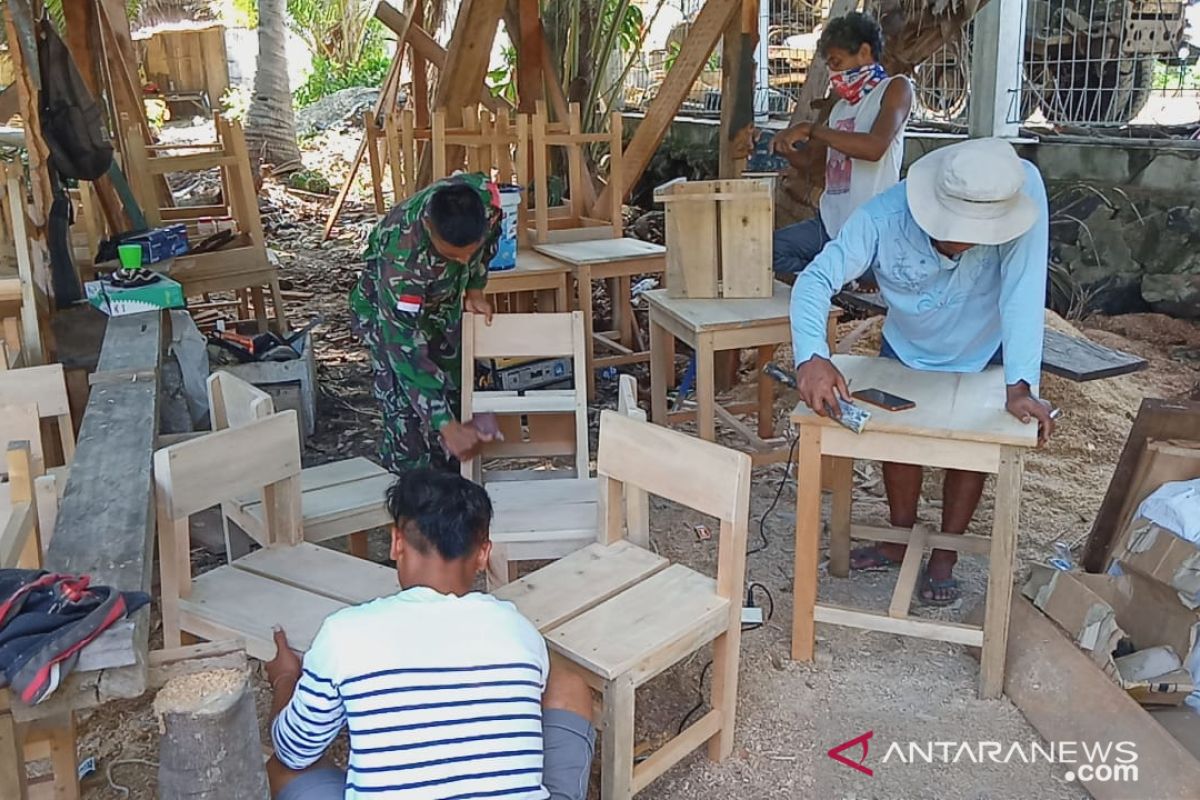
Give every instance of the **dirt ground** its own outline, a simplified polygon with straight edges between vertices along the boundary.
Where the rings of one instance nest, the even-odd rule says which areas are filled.
[[[768,608],[767,624],[743,635],[736,749],[732,758],[718,765],[695,753],[640,795],[648,800],[691,800],[711,797],[852,799],[947,798],[951,800],[1070,800],[1089,796],[1078,784],[1065,780],[1063,768],[1044,765],[959,763],[951,766],[881,762],[889,742],[968,741],[1032,742],[1040,739],[1009,700],[983,701],[976,698],[977,663],[962,647],[819,625],[816,663],[800,666],[789,661],[794,480],[778,465],[757,470],[754,479],[748,581],[756,582],[755,602]],[[1022,567],[1047,559],[1056,540],[1080,551],[1142,396],[1194,397],[1200,385],[1200,327],[1151,314],[1087,320],[1078,327],[1095,341],[1147,357],[1150,368],[1129,376],[1080,385],[1046,375],[1042,393],[1065,411],[1051,445],[1026,459],[1019,554]],[[293,325],[322,314],[315,338],[320,392],[318,431],[306,445],[306,465],[354,455],[374,456],[381,417],[371,396],[366,355],[349,334],[345,299],[356,278],[357,258],[372,217],[361,204],[352,207],[334,241],[317,250],[317,239],[328,204],[267,185],[270,242],[280,255]],[[86,800],[153,799],[158,730],[147,697],[82,716],[79,757],[96,757],[98,772],[84,783]],[[699,681],[709,655],[701,653],[643,687],[639,695],[639,739],[648,750],[675,731],[700,698]],[[652,508],[652,543],[662,554],[698,569],[713,569],[717,540],[698,537],[693,526],[704,521],[656,499]],[[895,573],[822,580],[821,598],[885,608]],[[860,465],[854,505],[860,518],[887,519],[880,475],[875,465]],[[983,563],[967,558],[958,567],[965,594],[960,606],[936,612],[940,618],[959,620],[983,599]],[[870,777],[829,759],[829,748],[868,731],[873,732],[866,764],[875,772]],[[922,517],[937,524],[940,482],[931,475],[922,503]],[[987,533],[991,523],[990,489],[973,524],[974,532]],[[877,323],[854,346],[868,353],[879,345]],[[614,407],[613,382],[601,381],[601,406]],[[785,392],[777,403],[777,417],[784,418],[797,399]],[[265,686],[258,676],[260,712],[265,719]],[[377,533],[372,544],[382,559],[383,542]],[[639,385],[648,387],[648,374],[638,368]],[[744,384],[733,393],[753,391]]]

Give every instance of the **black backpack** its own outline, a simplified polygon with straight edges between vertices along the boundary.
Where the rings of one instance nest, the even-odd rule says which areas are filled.
[[[42,87],[40,111],[43,137],[48,145],[51,165],[64,177],[80,180],[95,180],[107,173],[113,161],[113,147],[100,109],[75,65],[70,53],[49,19],[43,18],[40,22],[39,36],[40,40],[39,56]]]

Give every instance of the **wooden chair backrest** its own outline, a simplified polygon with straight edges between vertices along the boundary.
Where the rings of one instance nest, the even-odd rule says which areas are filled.
[[[582,313],[508,313],[495,315],[489,327],[475,314],[464,314],[462,329],[462,372],[461,379],[462,417],[465,422],[472,418],[476,397],[495,397],[513,393],[493,392],[478,392],[474,389],[476,359],[499,358],[541,358],[570,357],[572,361],[573,381],[570,412],[574,418],[572,439],[558,452],[549,452],[539,443],[507,442],[494,443],[484,449],[484,456],[574,455],[574,476],[584,478],[590,473],[587,418],[585,337]],[[513,414],[537,413],[538,398],[558,395],[561,390],[531,390],[512,402]],[[462,464],[463,475],[474,480],[482,479],[481,456]]]
[[[431,129],[417,129],[414,110],[409,109],[394,109],[377,118],[372,111],[365,112],[364,122],[372,159],[372,181],[378,184],[377,209],[382,213],[386,210],[382,201],[382,165],[388,165],[393,194],[392,205],[398,204],[418,191],[419,168],[422,151],[431,139]]]
[[[170,523],[185,522],[192,515],[229,499],[264,488],[273,498],[264,508],[268,542],[272,544],[294,544],[301,540],[300,494],[299,481],[301,458],[296,413],[291,409],[237,427],[215,432],[158,450],[153,458],[159,517]]]
[[[601,413],[600,438],[597,466],[604,517],[599,534],[601,543],[611,543],[624,537],[622,489],[631,486],[718,519],[721,530],[718,560],[718,593],[727,598],[739,598],[744,579],[745,552],[748,525],[751,458],[746,454],[656,425],[635,420],[607,410]]]
[[[43,474],[45,466],[40,427],[39,407],[33,403],[0,405],[0,445],[7,447],[8,442],[28,441],[30,446],[31,460],[35,476]],[[7,476],[7,465],[0,466],[1,473]],[[1,379],[11,373],[0,373]]]
[[[622,182],[623,122],[619,112],[610,114],[608,133],[583,134],[579,104],[570,104],[566,131],[551,124],[544,102],[539,102],[530,126],[532,143],[534,210],[534,241],[540,244],[603,238],[620,238],[623,234],[622,204],[624,195]],[[595,192],[586,165],[584,146],[596,143],[607,143],[609,147],[608,167],[611,190],[609,208],[601,209],[596,206]],[[549,174],[550,150],[553,146],[566,150],[568,173],[568,198],[565,206],[551,207],[549,201]]]
[[[0,568],[18,567],[28,569],[38,569],[41,565],[41,548],[34,497],[34,479],[37,474],[34,470],[30,441],[8,441],[6,448],[6,458],[4,466],[8,476],[8,489],[11,511],[5,524],[0,527]]]
[[[512,115],[506,108],[494,113],[476,106],[463,109],[461,127],[448,127],[445,109],[434,110],[431,117],[433,179],[437,180],[448,176],[457,170],[486,173],[499,183],[523,185],[522,181],[528,178],[523,173],[529,139],[529,114]]]
[[[270,416],[275,411],[272,396],[233,374],[221,371],[211,373],[207,380],[207,390],[210,412],[211,429],[215,431],[240,427],[254,421]]]
[[[40,419],[54,419],[57,425],[64,459],[68,465],[73,459],[76,444],[63,366],[56,363],[47,365],[8,370],[0,374],[0,405],[36,405]],[[37,456],[42,457],[39,442]]]

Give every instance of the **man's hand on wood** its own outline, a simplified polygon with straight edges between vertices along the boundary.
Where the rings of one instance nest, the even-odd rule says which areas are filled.
[[[1038,441],[1039,447],[1045,445],[1055,430],[1055,421],[1051,414],[1052,406],[1048,402],[1032,396],[1028,384],[1022,381],[1007,387],[1007,397],[1006,408],[1008,412],[1026,424],[1036,419],[1038,426]]]
[[[447,449],[458,461],[466,461],[473,457],[481,444],[493,440],[495,435],[482,433],[475,426],[465,425],[457,421],[451,421],[443,426],[440,430],[440,434]]]
[[[776,134],[772,141],[772,148],[778,154],[786,156],[794,151],[794,147],[797,142],[808,142],[811,136],[812,127],[811,123],[799,123]]]
[[[275,657],[264,665],[269,684],[274,688],[279,681],[286,679],[296,680],[301,674],[301,662],[297,654],[290,649],[286,635],[282,628],[277,628],[274,632],[274,640],[277,650]]]
[[[839,398],[849,400],[850,393],[844,377],[830,360],[817,356],[813,356],[797,367],[797,387],[802,400],[818,415],[841,418]]]
[[[493,308],[490,302],[486,298],[482,290],[474,289],[466,291],[464,298],[464,310],[468,312],[483,315],[486,325],[491,325],[493,314]]]

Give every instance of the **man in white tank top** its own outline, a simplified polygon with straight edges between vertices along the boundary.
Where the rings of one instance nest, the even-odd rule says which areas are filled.
[[[839,98],[825,126],[802,122],[781,132],[772,140],[775,151],[794,163],[803,163],[796,147],[811,142],[823,144],[827,149],[824,193],[820,199],[818,216],[780,229],[775,233],[773,263],[776,274],[795,274],[801,271],[839,231],[854,210],[898,182],[903,156],[903,131],[912,107],[914,94],[907,77],[888,77],[879,61],[883,46],[882,30],[868,14],[854,12],[830,21],[818,41],[817,51],[831,69],[830,83]]]

